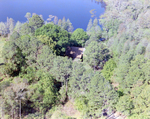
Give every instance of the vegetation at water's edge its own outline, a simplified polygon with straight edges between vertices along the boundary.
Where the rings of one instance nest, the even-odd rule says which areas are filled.
[[[1,45],[0,60],[0,118],[8,119],[11,118],[17,119],[18,118],[44,118],[51,119],[62,118],[60,119],[78,118],[80,117],[74,114],[79,114],[81,118],[86,119],[94,118],[95,119],[110,115],[114,113],[121,118],[138,119],[149,119],[150,117],[149,113],[150,107],[149,97],[150,83],[150,39],[149,9],[150,7],[149,0],[138,0],[126,1],[114,0],[116,1],[107,0],[106,12],[99,19],[95,18],[93,22],[90,18],[86,32],[82,29],[79,28],[73,31],[73,27],[70,21],[65,19],[60,20],[55,16],[50,15],[46,23],[39,15],[28,13],[24,16],[28,19],[26,23],[22,23],[18,22],[15,24],[12,18],[8,18],[6,23],[0,22],[0,41]],[[65,52],[68,46],[85,47],[85,51],[83,57],[83,62],[73,61],[71,58],[65,57]],[[75,113],[70,116],[65,109],[71,108]],[[103,29],[100,28],[99,24],[103,25]]]

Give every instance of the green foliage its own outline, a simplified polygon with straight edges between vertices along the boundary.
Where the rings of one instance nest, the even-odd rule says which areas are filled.
[[[112,87],[110,83],[103,78],[99,72],[94,73],[94,71],[92,70],[85,71],[83,74],[84,69],[83,72],[81,69],[82,73],[81,74],[76,76],[77,77],[81,75],[82,77],[78,79],[78,78],[73,79],[72,77],[69,82],[70,82],[70,86],[72,93],[73,96],[70,96],[76,99],[75,102],[75,104],[80,111],[81,109],[88,118],[90,115],[95,118],[103,115],[101,115],[103,109],[107,109],[107,108],[111,109],[115,108],[114,106],[117,102],[118,98],[118,94],[117,93]],[[74,64],[74,68],[76,68],[75,66]],[[74,70],[75,71],[78,69]],[[74,92],[74,96],[73,94]]]
[[[148,115],[140,114],[134,114],[126,118],[129,119],[133,119],[137,118],[142,119],[149,119],[149,116]]]
[[[83,112],[83,116],[86,118],[101,118],[104,109],[107,110],[109,115],[113,110],[119,112],[131,119],[149,119],[150,103],[149,94],[150,88],[149,84],[150,84],[150,48],[149,37],[150,35],[149,30],[150,26],[149,13],[149,0],[140,1],[136,0],[132,1],[122,1],[116,0],[115,2],[111,0],[107,0],[106,12],[100,18],[100,24],[103,26],[102,31],[98,23],[97,17],[92,24],[92,19],[90,19],[87,29],[87,33],[82,29],[77,29],[71,34],[67,32],[73,32],[73,27],[69,19],[67,21],[64,17],[61,21],[55,15],[54,24],[52,22],[45,25],[42,17],[35,14],[31,17],[31,13],[28,13],[24,16],[29,20],[23,24],[18,21],[14,29],[14,22],[12,18],[7,18],[7,23],[0,22],[0,35],[5,36],[9,33],[11,34],[9,39],[3,47],[2,56],[5,64],[0,66],[1,70],[0,95],[0,108],[3,114],[3,118],[13,118],[17,119],[21,108],[22,113],[20,116],[30,112],[29,110],[36,111],[35,115],[29,114],[26,118],[43,118],[43,113],[50,109],[55,105],[61,102],[65,103],[66,99],[71,99],[75,100],[75,105],[79,111]],[[86,46],[86,49],[84,53],[84,63],[74,62],[70,59],[54,55],[53,53],[64,56],[66,48],[71,45],[76,46]],[[59,110],[59,105],[57,111],[52,115],[53,108],[47,118],[69,118]],[[89,68],[85,68],[85,63],[95,69],[103,69],[97,71]],[[9,75],[16,78],[8,80],[4,77]],[[104,38],[108,41],[99,42],[99,38]],[[54,16],[50,15],[49,18],[50,22]],[[113,59],[108,60],[110,57],[111,52]],[[113,86],[112,86],[109,81],[113,82]],[[114,90],[113,87],[118,87]],[[20,78],[14,77],[19,76]]]
[[[54,18],[54,21],[53,21],[55,25],[58,24],[58,17],[56,15]]]
[[[33,64],[36,62],[39,53],[40,54],[39,50],[43,49],[42,48],[42,43],[39,42],[36,38],[32,37],[28,36],[30,35],[25,35],[20,37],[14,32],[10,38],[11,38],[11,41],[6,42],[5,46],[4,44],[2,55],[4,60],[5,65],[4,66],[4,72],[5,74],[14,75],[18,75],[22,68]],[[20,38],[17,38],[18,37]]]
[[[83,111],[86,109],[87,105],[87,101],[85,97],[79,97],[75,99],[75,105],[77,109],[78,110],[82,112]],[[83,112],[83,113],[84,113],[85,112]]]
[[[102,24],[103,28],[103,32],[102,36],[107,39],[112,37],[113,36],[117,34],[117,31],[119,26],[121,22],[117,19],[112,19],[114,18],[110,19],[106,19],[108,20],[100,19],[100,23]],[[101,18],[103,17],[102,15]]]
[[[12,34],[14,29],[14,21],[11,17],[9,20],[10,21],[9,30],[10,34]]]
[[[69,86],[69,91],[68,95],[73,98],[78,97],[80,94],[81,96],[80,91],[80,87],[81,81],[83,74],[85,71],[84,65],[82,63],[74,62],[73,63],[72,68],[72,72],[70,77],[69,80],[69,84],[70,88]]]
[[[84,46],[86,41],[88,40],[88,36],[84,30],[80,28],[76,29],[73,33],[72,32],[71,39],[73,43],[72,45],[77,46]]]
[[[3,58],[5,63],[4,70],[3,74],[4,72],[4,74],[15,75],[15,71],[16,73],[19,72],[20,68],[24,65],[24,59],[20,49],[14,42],[10,41],[9,41],[7,42],[6,42],[3,48],[2,55]]]
[[[62,82],[67,85],[66,83],[68,82],[68,78],[70,77],[72,70],[72,60],[67,58],[68,57],[63,57],[57,56],[59,57],[56,57],[53,63],[52,73],[54,77],[55,76],[57,81]]]
[[[63,20],[59,19],[58,23],[58,27],[59,25],[61,28],[62,21]]]
[[[92,26],[90,30],[86,32],[88,33],[87,34],[91,37],[96,36],[96,37],[94,38],[99,40],[102,36],[102,31],[99,25],[95,25],[97,26]]]
[[[53,106],[51,109],[46,112],[45,117],[47,118],[51,118],[53,114],[56,110],[60,109],[60,107],[56,105],[57,106]]]
[[[88,32],[92,27],[93,26],[92,19],[90,19],[86,30]]]
[[[58,25],[62,27],[61,28],[68,31],[69,32],[73,32],[73,28],[74,29],[72,25],[72,24],[68,18],[66,22],[66,20],[64,16],[62,20],[63,21],[59,21]]]
[[[28,35],[23,35],[25,36],[22,36],[15,42],[17,45],[21,50],[23,55],[26,60],[26,63],[29,65],[31,65],[36,62],[37,58],[40,53],[40,50],[43,48],[43,44],[34,37],[32,37]]]
[[[150,59],[150,44],[148,44],[147,48],[146,46],[146,50],[145,57],[149,59]]]
[[[27,18],[28,22],[31,17],[31,13],[29,12],[27,12],[25,16]]]
[[[129,71],[129,72],[126,78],[127,84],[130,88],[131,87],[133,86],[129,86],[134,84],[137,83],[138,80],[143,82],[145,78],[144,73],[142,69],[142,65],[147,62],[146,61],[142,56],[138,56],[135,58],[136,59],[132,61],[131,64]]]
[[[115,104],[116,104],[118,99],[118,95],[116,91],[113,88],[109,82],[104,79],[99,72],[96,72],[94,76],[92,77],[91,81],[92,82],[88,84],[88,90],[89,90],[87,94],[88,104],[88,112],[89,110],[88,114],[94,116],[92,117],[97,117],[102,116],[101,113],[103,109],[105,109],[109,108],[111,110],[113,109]]]
[[[109,40],[107,44],[107,45],[110,49],[113,55],[113,58],[115,62],[117,67],[114,69],[113,74],[112,81],[118,84],[118,88],[119,88],[118,92],[122,91],[120,92],[124,95],[120,95],[119,101],[118,102],[116,106],[116,110],[126,116],[127,116],[127,119],[149,119],[149,109],[149,100],[148,98],[149,94],[145,92],[149,92],[149,74],[148,72],[150,71],[149,67],[149,51],[150,53],[149,43],[147,39],[149,39],[149,21],[146,14],[150,14],[147,8],[148,5],[149,7],[148,1],[140,1],[136,0],[132,2],[127,1],[121,2],[118,0],[114,3],[114,1],[108,0],[107,1],[107,5],[105,14],[101,16],[100,23],[102,24],[103,28],[102,37],[103,37]],[[145,57],[148,58],[148,59],[143,58]]]
[[[27,68],[22,67],[21,72],[19,75],[21,77],[28,80],[26,81],[30,84],[38,80],[36,76],[36,69],[37,68],[33,67],[28,66]]]
[[[92,67],[96,69],[98,66],[102,67],[103,65],[103,61],[108,58],[109,58],[109,53],[107,52],[109,52],[105,45],[103,43],[99,43],[95,41],[92,41],[86,48],[85,52],[84,53],[84,61],[86,62]]]
[[[136,47],[135,51],[135,55],[141,55],[145,53],[145,47],[141,44],[139,43]]]
[[[65,85],[61,86],[61,87],[59,91],[60,97],[60,102],[65,103],[65,99],[67,98],[66,91],[67,93],[66,85]]]
[[[44,25],[44,21],[43,20],[40,16],[36,15],[33,15],[29,20],[29,25],[32,29],[33,27],[33,30],[35,30],[43,26]]]
[[[70,42],[69,37],[70,39],[70,34],[65,30],[62,29],[58,26],[50,23],[46,25],[44,25],[40,28],[35,31],[35,35],[38,36],[42,35],[43,37],[44,35],[49,37],[50,40],[54,40],[53,41],[54,43],[56,42],[55,48],[57,56],[58,55],[64,55],[65,51],[65,50],[67,47],[68,45],[69,47]],[[50,42],[52,41],[50,41],[48,41]]]
[[[10,116],[10,118],[18,118],[19,114],[21,117],[21,113],[18,111],[23,108],[22,105],[24,105],[26,102],[28,89],[27,91],[27,87],[28,88],[26,84],[26,83],[19,81],[22,79],[18,78],[15,78],[13,83],[10,83],[9,88],[8,86],[3,89],[3,94],[2,92],[1,98],[3,102],[2,106],[1,108],[6,110],[2,110],[2,113]]]
[[[117,67],[114,71],[114,81],[119,83],[124,85],[119,86],[122,88],[125,88],[126,84],[124,81],[126,80],[124,80],[126,76],[128,73],[130,66],[131,61],[134,59],[134,53],[132,49],[131,51],[126,54],[122,54],[119,59],[113,58],[117,65]]]
[[[127,116],[129,116],[130,115],[132,110],[134,106],[133,107],[133,102],[130,96],[128,95],[123,95],[125,96],[120,97],[118,102],[117,103],[116,107],[117,111],[118,111]]]
[[[28,114],[26,118],[29,119],[40,119],[44,117],[44,115],[42,115],[42,114],[37,112],[37,113],[32,114]]]
[[[137,95],[137,97],[133,100],[134,108],[132,111],[133,113],[138,115],[139,116],[144,116],[144,119],[146,119],[150,118],[149,112],[150,108],[150,107],[149,93],[146,92],[149,92],[150,88],[149,85],[146,85],[139,95]]]
[[[8,80],[1,81],[0,84],[0,93],[3,94],[3,91],[9,86],[10,86],[11,81],[7,79]]]
[[[109,59],[104,66],[102,71],[101,71],[103,75],[106,80],[110,80],[110,79],[113,74],[114,68],[116,68],[116,64],[113,59]]]
[[[41,50],[41,52],[39,55],[38,53],[37,60],[36,59],[37,63],[35,67],[39,70],[42,69],[43,71],[51,73],[51,69],[53,68],[53,63],[56,57],[57,56],[53,55],[52,50],[47,46],[43,46]]]
[[[66,20],[65,17],[63,17],[61,27],[66,30],[67,28]]]
[[[2,22],[0,22],[0,35],[6,35],[8,32],[6,24]]]
[[[17,40],[20,36],[20,34],[18,32],[14,31],[10,37],[9,40]]]
[[[86,47],[92,42],[94,41],[99,42],[100,41],[95,33],[94,34],[90,34],[92,35],[88,38],[90,39],[86,41],[85,46]]]
[[[91,82],[91,80],[94,75],[94,71],[92,69],[85,71],[82,76],[81,80],[78,81],[77,79],[75,83],[77,84],[75,85],[79,85],[78,86],[76,90],[76,94],[77,92],[78,96],[86,96],[86,93],[87,95],[89,88],[88,90],[89,87],[88,86]]]
[[[22,23],[18,21],[17,22],[15,26],[14,31],[17,31],[19,33],[21,29]]]
[[[21,26],[21,29],[20,34],[22,35],[26,35],[31,34],[35,31],[34,30],[29,24],[25,23]]]
[[[69,32],[73,32],[74,27],[73,26],[69,19],[68,18],[66,22],[67,24],[67,29],[64,30],[67,30]]]
[[[44,36],[41,35],[36,37],[43,43],[49,46],[51,50],[52,48],[53,52],[55,52],[56,42],[57,41],[53,41],[52,38],[44,35]]]
[[[22,67],[21,69],[21,73],[19,75],[23,78],[27,79],[29,84],[31,84],[37,82],[39,80],[40,70],[51,73],[52,72],[50,72],[53,65],[53,60],[54,60],[56,56],[54,55],[53,54],[51,50],[48,46],[41,46],[43,47],[39,46],[41,47],[40,52],[39,54],[36,54],[37,55],[36,57],[32,55],[35,55],[34,52],[36,50],[32,50],[30,51],[34,53],[33,54],[31,53],[32,54],[28,54],[30,55],[26,57],[27,59],[27,61],[28,67]],[[37,52],[39,52],[38,50]]]
[[[45,112],[47,108],[49,108],[53,106],[53,103],[54,105],[57,99],[57,90],[54,84],[54,80],[53,78],[50,74],[46,73],[45,73],[41,71],[39,77],[40,81],[39,79],[38,83],[34,84],[31,88],[33,90],[32,93],[31,100],[34,101],[35,108],[39,109],[41,113],[42,112]]]
[[[96,17],[93,22],[93,25],[94,27],[98,25],[98,19]]]
[[[119,101],[117,104],[116,109],[124,114],[128,116],[131,116],[131,118],[136,117],[138,114],[139,118],[140,116],[144,118],[149,118],[148,115],[147,110],[149,110],[149,104],[148,99],[147,101],[145,96],[144,98],[144,95],[149,96],[146,94],[142,94],[145,92],[149,90],[147,84],[149,84],[149,73],[148,73],[150,70],[148,66],[149,66],[149,60],[145,59],[144,59],[142,55],[138,55],[140,56],[136,56],[134,60],[132,60],[130,64],[128,62],[128,64],[124,62],[123,64],[119,64],[119,65],[117,68],[118,72],[114,74],[115,77],[113,78],[117,78],[117,80],[115,81],[119,82],[119,86],[121,90],[122,89],[124,95],[120,97]],[[119,76],[120,77],[116,77],[117,76],[115,75]],[[141,95],[143,96],[140,96]]]
[[[130,66],[124,63],[124,67],[120,65],[118,70],[120,70],[117,75],[119,76],[118,79],[119,77],[118,82],[120,83],[120,87],[124,89],[124,91],[129,92],[131,88],[132,88],[136,85],[143,83],[147,80],[146,76],[144,72],[147,70],[149,70],[149,68],[143,68],[143,64],[147,62],[148,61],[144,59],[142,55],[141,56],[137,56],[131,63]],[[122,67],[124,68],[121,68]]]

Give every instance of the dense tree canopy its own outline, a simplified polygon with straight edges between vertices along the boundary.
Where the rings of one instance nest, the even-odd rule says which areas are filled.
[[[26,23],[22,25],[21,28],[20,34],[23,35],[25,35],[30,34],[34,32],[33,28],[31,26],[30,27],[28,23]]]
[[[84,30],[80,28],[77,29],[72,33],[71,38],[72,41],[74,46],[84,46],[86,41],[88,40],[88,36]]]
[[[35,35],[37,36],[41,36],[39,35],[44,36],[44,35],[50,38],[48,39],[52,41],[46,41],[47,46],[48,45],[50,45],[54,44],[55,46],[56,54],[61,55],[59,54],[63,55],[68,45],[69,47],[70,43],[70,35],[67,31],[62,29],[58,26],[51,23],[50,23],[46,25],[44,25],[40,28],[35,31]]]
[[[89,65],[95,69],[96,68],[98,68],[98,66],[101,67],[103,66],[103,61],[108,60],[106,59],[110,57],[109,56],[108,52],[109,52],[105,45],[102,43],[100,43],[96,41],[92,41],[86,48],[84,55],[85,53],[84,60],[84,61],[88,63]]]
[[[54,84],[54,80],[52,76],[50,74],[46,73],[45,73],[41,71],[39,75],[38,76],[40,79],[41,80],[37,82],[39,83],[34,84],[31,88],[32,91],[31,94],[32,92],[31,101],[37,102],[35,104],[35,108],[38,108],[42,113],[42,111],[46,111],[46,108],[49,108],[53,106],[53,103],[54,105],[56,100],[57,102],[57,96],[58,94],[57,89]]]
[[[29,26],[31,27],[35,30],[38,28],[42,27],[43,24],[44,26],[44,22],[42,18],[38,15],[33,15],[29,20]]]
[[[99,40],[102,36],[102,31],[100,25],[98,24],[98,20],[96,17],[92,23],[92,19],[90,19],[86,30],[88,35],[91,37],[95,36],[95,40],[96,39],[98,38]],[[104,31],[103,30],[103,32],[104,32]]]
[[[89,90],[87,94],[87,99],[89,100],[88,105],[89,115],[94,115],[94,117],[97,117],[102,116],[102,113],[101,113],[104,109],[108,109],[109,107],[109,111],[110,110],[114,108],[114,104],[116,103],[118,99],[118,95],[117,93],[110,84],[110,83],[103,78],[99,72],[98,72],[92,77],[91,81],[88,86],[88,90]]]
[[[8,32],[6,24],[2,22],[0,22],[0,34],[2,35],[6,35]]]
[[[113,59],[109,59],[109,61],[107,61],[103,68],[102,73],[105,78],[105,79],[110,80],[110,79],[113,74],[114,69],[116,66],[116,65]]]
[[[130,1],[110,0],[106,0],[107,5],[105,13],[99,19],[95,18],[94,20],[90,19],[86,33],[83,29],[79,28],[73,32],[73,26],[69,19],[65,20],[65,16],[62,20],[55,16],[49,14],[48,22],[44,22],[42,16],[37,15],[34,13],[31,18],[31,13],[27,13],[25,16],[27,19],[26,23],[17,22],[15,25],[13,18],[7,18],[7,23],[0,22],[0,42],[4,42],[4,46],[1,47],[0,55],[3,61],[0,65],[0,118],[17,118],[51,118],[55,112],[58,118],[57,110],[61,112],[60,117],[65,118],[70,118],[63,115],[67,106],[67,108],[80,111],[81,117],[87,119],[101,118],[103,116],[107,116],[106,119],[113,115],[113,113],[120,113],[119,118],[140,119],[149,119],[150,102],[149,97],[150,85],[150,44],[149,40],[150,36],[149,4],[149,0],[134,0]],[[67,46],[72,46],[85,47],[85,50],[83,54],[83,61],[76,61],[64,56]],[[71,106],[66,103],[68,102],[72,102]]]

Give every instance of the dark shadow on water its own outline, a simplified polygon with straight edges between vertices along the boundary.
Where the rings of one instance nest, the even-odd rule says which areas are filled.
[[[102,0],[91,0],[91,2],[95,2],[96,4],[101,5],[102,8],[106,8],[106,3]]]

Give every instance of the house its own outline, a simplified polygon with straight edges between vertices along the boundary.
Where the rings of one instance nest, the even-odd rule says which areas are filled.
[[[85,50],[85,48],[79,47],[68,47],[66,50],[66,51],[65,55],[72,58],[74,60],[78,60],[82,59],[83,61],[83,54]]]

